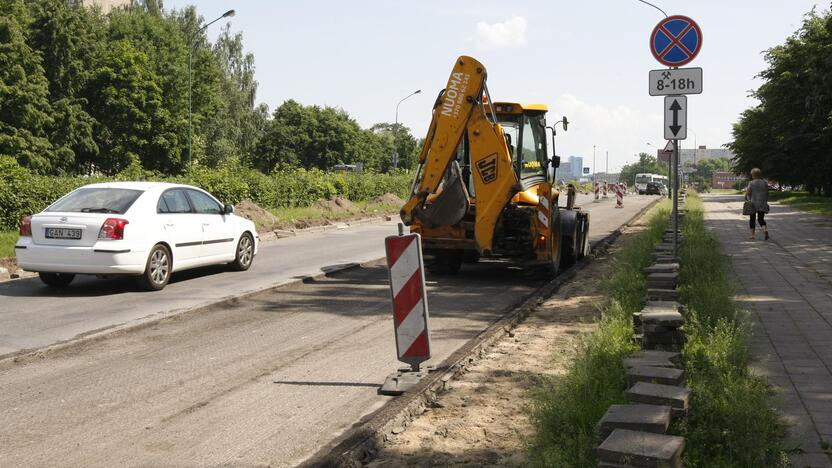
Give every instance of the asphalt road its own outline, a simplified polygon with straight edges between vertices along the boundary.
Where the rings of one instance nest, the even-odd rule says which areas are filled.
[[[177,314],[153,326],[68,349],[41,359],[0,363],[0,466],[272,465],[285,466],[297,464],[389,400],[377,394],[377,388],[400,364],[396,362],[386,274],[381,265],[348,270],[323,279],[252,296],[230,307],[218,307],[196,313]],[[483,330],[543,282],[538,278],[501,265],[465,265],[460,275],[449,279],[428,277],[434,363],[438,363]],[[187,301],[208,302],[208,294],[228,295],[234,283],[257,272],[241,274],[212,272],[181,279],[160,295],[135,293],[120,282],[108,283],[108,293],[92,294],[96,288],[83,284],[82,291],[56,296],[33,284],[20,282],[26,294],[1,293],[18,301],[18,308],[35,301],[48,313],[50,300],[59,317],[82,324],[85,308],[95,314],[126,306],[151,314],[168,300],[181,301],[175,308],[187,307]],[[295,275],[327,265],[365,260],[382,255],[380,239],[396,228],[389,224],[281,240],[268,247],[287,269],[291,263],[277,249],[304,265]],[[591,239],[599,240],[656,198],[629,196],[623,209],[615,209],[612,201],[584,204],[592,213]],[[27,327],[49,330],[50,319],[3,307],[1,329],[18,313],[17,320],[43,323]],[[59,311],[72,308],[76,311],[68,316]],[[257,261],[267,268],[266,254]]]
[[[340,264],[366,262],[383,256],[383,238],[396,232],[396,222],[389,222],[285,238],[271,242],[264,242],[250,270],[243,272],[234,272],[222,267],[212,267],[186,271],[174,274],[170,283],[163,291],[151,292],[141,291],[130,278],[102,279],[87,275],[79,275],[69,288],[62,290],[49,289],[37,277],[0,283],[0,356],[26,349],[33,349],[69,340],[87,333],[165,316],[304,277],[316,275],[329,268]]]

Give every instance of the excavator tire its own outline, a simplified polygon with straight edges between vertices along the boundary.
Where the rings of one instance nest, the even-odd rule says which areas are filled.
[[[562,248],[560,264],[560,269],[565,269],[573,266],[582,254],[582,242],[580,229],[580,223],[576,212],[571,210],[562,210],[561,215]]]
[[[470,264],[474,264],[478,263],[480,257],[477,251],[473,250],[468,250],[463,253],[463,263]]]
[[[438,250],[431,252],[433,259],[426,261],[425,267],[427,271],[432,274],[439,275],[453,275],[458,273],[461,267],[463,260],[463,251],[459,250]]]
[[[549,261],[544,267],[544,273],[547,278],[554,278],[558,273],[560,271],[563,248],[563,237],[561,227],[561,210],[557,210],[557,215],[552,217],[550,221],[551,231],[555,234],[549,244],[549,248],[551,249]]]

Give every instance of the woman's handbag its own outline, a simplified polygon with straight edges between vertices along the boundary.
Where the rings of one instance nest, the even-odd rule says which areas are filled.
[[[755,208],[753,202],[749,200],[748,200],[744,202],[742,213],[744,215],[751,215],[755,214]]]

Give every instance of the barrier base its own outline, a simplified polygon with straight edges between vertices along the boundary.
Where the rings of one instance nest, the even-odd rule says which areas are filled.
[[[417,385],[423,377],[428,376],[428,369],[425,368],[418,372],[410,370],[399,370],[397,373],[388,375],[384,383],[379,390],[378,393],[382,395],[398,396],[408,391]]]

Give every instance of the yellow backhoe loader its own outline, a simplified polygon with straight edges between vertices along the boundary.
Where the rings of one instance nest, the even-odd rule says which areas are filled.
[[[446,87],[440,92],[433,109],[433,116],[419,158],[419,165],[409,198],[401,210],[401,218],[411,231],[421,233],[427,270],[441,274],[456,273],[463,262],[483,258],[507,260],[527,266],[543,266],[550,276],[556,274],[560,268],[569,266],[586,254],[589,215],[574,206],[574,189],[569,189],[566,207],[559,207],[560,192],[552,186],[559,160],[554,151],[555,128],[546,126],[546,106],[492,101],[486,85],[486,68],[474,58],[461,56],[456,61]],[[548,156],[546,128],[552,131],[552,157]],[[562,119],[563,129],[567,131],[568,119]]]

